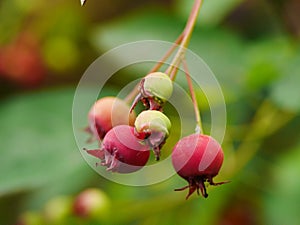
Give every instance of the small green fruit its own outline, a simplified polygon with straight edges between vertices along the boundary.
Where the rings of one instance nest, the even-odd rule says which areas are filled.
[[[131,107],[131,112],[140,100],[141,102],[142,100],[143,104],[148,108],[146,109],[155,110],[162,110],[162,107],[167,100],[171,97],[173,90],[173,83],[169,76],[164,73],[160,72],[155,72],[149,74],[142,79],[139,86],[139,92],[140,92],[136,97]]]
[[[167,116],[162,113],[162,112],[154,110],[148,110],[141,113],[140,113],[136,119],[135,124],[135,129],[136,135],[139,139],[143,139],[149,146],[154,151],[156,158],[156,160],[159,160],[160,154],[160,150],[165,142],[167,138],[169,135],[171,127],[171,123]]]
[[[171,127],[171,123],[167,116],[162,113],[162,112],[154,110],[147,110],[142,112],[141,112],[136,119],[135,124],[135,128],[138,133],[144,133],[159,132],[163,132],[167,138],[168,135],[169,137],[169,132]]]
[[[173,91],[173,85],[172,81],[169,76],[164,73],[160,72],[155,72],[147,75],[144,79],[144,80],[142,84],[141,90],[143,90],[145,96],[148,97],[152,97],[157,99],[158,101],[163,102],[167,101],[171,96]]]

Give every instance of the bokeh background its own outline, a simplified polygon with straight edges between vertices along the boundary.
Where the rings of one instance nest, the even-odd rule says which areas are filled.
[[[172,190],[185,185],[185,181],[176,176],[156,185],[144,187],[128,187],[111,182],[101,177],[91,169],[81,156],[75,143],[71,121],[72,100],[77,83],[87,67],[101,54],[121,44],[138,40],[154,40],[174,41],[183,29],[193,2],[192,0],[88,0],[83,8],[78,0],[55,1],[21,0],[0,0],[0,123],[0,224],[7,225],[19,223],[25,225],[60,224],[133,224],[146,225],[151,224],[261,225],[296,225],[300,223],[300,140],[300,89],[300,42],[300,0],[213,0],[205,1],[189,48],[202,57],[211,68],[223,89],[228,115],[226,135],[222,144],[225,154],[225,160],[221,173],[215,180],[231,180],[231,184],[208,188],[209,198],[205,199],[196,195],[185,201],[186,192],[176,192]],[[80,218],[72,212],[71,207],[77,195],[88,188],[96,188],[104,193],[103,207],[94,217]],[[103,95],[116,93],[131,80],[141,77],[149,68],[138,67],[135,73],[122,71],[107,82]],[[209,126],[209,108],[199,101],[204,118],[204,127]],[[172,109],[167,112],[172,117]]]

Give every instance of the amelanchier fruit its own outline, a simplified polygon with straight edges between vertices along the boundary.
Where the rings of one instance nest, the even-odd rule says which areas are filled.
[[[111,205],[111,201],[108,197],[102,190],[94,188],[89,188],[79,193],[76,197],[73,203],[73,212],[76,216],[84,218],[95,218],[101,221],[107,219],[110,209]]]
[[[141,81],[139,87],[139,93],[135,99],[131,107],[132,111],[139,101],[142,101],[146,108],[152,110],[162,110],[162,108],[165,102],[171,97],[173,90],[173,83],[169,76],[164,73],[160,72],[153,72],[144,77]]]
[[[214,139],[210,136],[199,134],[193,134],[179,140],[179,141],[174,148],[172,154],[172,163],[174,168],[179,176],[180,176],[188,182],[188,186],[175,190],[180,191],[189,188],[189,191],[186,199],[197,190],[198,195],[200,190],[203,197],[209,197],[206,191],[205,182],[207,182],[211,185],[220,185],[228,182],[214,183],[213,178],[218,174],[223,162],[223,157],[224,157],[222,149],[219,143]]]
[[[89,124],[88,128],[85,130],[93,135],[93,139],[102,140],[107,132],[113,127],[119,125],[133,125],[136,117],[134,112],[130,112],[130,108],[125,101],[115,97],[104,97],[95,102],[95,103],[91,108],[88,114],[88,118]]]
[[[162,112],[154,110],[148,110],[141,112],[137,117],[135,123],[135,132],[136,136],[140,139],[143,139],[149,147],[153,150],[155,154],[156,160],[159,160],[160,156],[160,151],[167,138],[169,135],[171,127],[171,123],[167,116],[162,113]]]
[[[101,160],[101,165],[107,167],[108,172],[109,171],[121,173],[129,173],[134,172],[140,169],[145,166],[149,158],[150,154],[150,150],[149,146],[145,144],[143,140],[137,138],[134,134],[134,127],[126,125],[120,125],[111,129],[105,136],[102,143],[100,149],[90,150],[86,150],[88,154],[98,158]]]

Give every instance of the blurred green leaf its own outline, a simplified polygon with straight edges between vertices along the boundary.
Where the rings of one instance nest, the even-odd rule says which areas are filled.
[[[277,37],[269,39],[261,40],[256,42],[250,45],[246,53],[247,72],[245,79],[245,84],[248,89],[256,91],[260,89],[268,86],[274,82],[279,76],[283,75],[282,71],[286,65],[292,53],[292,49],[293,47],[287,38],[283,37]]]
[[[87,167],[78,150],[73,135],[71,119],[71,112],[74,89],[68,89],[62,90],[43,92],[8,99],[1,105],[0,112],[0,121],[1,127],[0,131],[2,152],[0,167],[0,196],[8,193],[42,187],[46,185],[50,188],[66,185],[70,185],[69,181],[72,180],[70,176],[74,176],[74,170],[79,176],[79,180],[75,179],[77,183],[84,183],[89,176],[81,176],[80,171],[84,172]]]
[[[282,71],[283,76],[279,79],[276,81],[272,87],[271,95],[272,99],[278,106],[287,110],[298,111],[300,110],[300,100],[299,102],[300,97],[299,86],[300,82],[299,69],[300,55],[299,53],[293,57],[289,57],[289,62],[287,63]]]
[[[138,13],[130,14],[130,16],[125,17],[121,20],[118,20],[112,23],[108,23],[104,25],[99,26],[99,28],[94,31],[91,39],[93,44],[99,49],[103,49],[108,50],[119,45],[131,42],[143,40],[153,40],[174,41],[182,31],[184,27],[184,21],[179,20],[175,18],[168,13],[164,11],[156,9],[149,9],[145,10],[140,10]]]
[[[300,191],[300,180],[298,179],[300,168],[300,145],[291,153],[279,159],[276,163],[274,167],[273,172],[274,181],[268,186],[272,187],[269,193],[265,197],[265,203],[266,215],[268,220],[268,224],[284,224],[295,225],[299,224],[300,218],[299,213]]]
[[[209,26],[215,26],[221,23],[226,16],[236,7],[244,0],[211,0],[209,1],[203,1],[203,4],[198,19],[198,23],[202,25]],[[189,15],[193,5],[194,1],[178,0],[176,4],[177,6],[178,15],[179,14],[184,18],[188,18]]]

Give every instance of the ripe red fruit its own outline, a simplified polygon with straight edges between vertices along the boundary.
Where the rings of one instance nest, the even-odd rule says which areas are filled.
[[[129,173],[134,172],[142,168],[147,162],[149,158],[150,154],[150,150],[148,146],[142,140],[137,138],[134,134],[134,127],[126,125],[120,125],[111,129],[106,135],[103,140],[102,144],[101,149],[91,150],[87,150],[87,153],[101,159],[101,165],[106,166],[108,171],[123,173]]]
[[[214,139],[210,136],[199,134],[192,134],[180,140],[176,145],[173,150],[172,155],[172,162],[175,169],[178,175],[185,179],[189,184],[189,185],[179,189],[176,189],[176,191],[180,191],[189,188],[189,192],[186,199],[196,190],[199,195],[199,188],[204,198],[208,197],[208,196],[204,182],[209,182],[210,185],[221,185],[227,182],[214,183],[213,179],[218,173],[222,165],[224,155],[221,147],[219,143]]]
[[[125,101],[115,97],[105,97],[100,99],[93,105],[88,114],[89,126],[86,130],[93,135],[94,138],[102,140],[107,132],[113,127],[119,125],[134,125],[135,117],[135,112],[130,113],[130,108]]]

